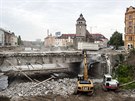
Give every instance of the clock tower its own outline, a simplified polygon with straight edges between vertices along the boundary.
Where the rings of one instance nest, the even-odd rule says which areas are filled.
[[[86,35],[86,28],[87,24],[86,26],[86,21],[81,13],[80,16],[77,20],[76,27],[76,36],[80,36],[85,37]]]

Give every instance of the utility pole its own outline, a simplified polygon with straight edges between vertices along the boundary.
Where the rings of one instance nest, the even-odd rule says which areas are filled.
[[[47,29],[47,36],[49,36],[49,29]]]

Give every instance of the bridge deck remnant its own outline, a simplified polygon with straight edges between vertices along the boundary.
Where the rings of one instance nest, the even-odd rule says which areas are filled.
[[[17,71],[21,69],[22,69],[22,71],[28,70],[32,71],[30,70],[42,70],[53,69],[57,69],[68,68],[66,67],[62,67],[58,65],[54,66],[50,65],[47,64],[57,64],[68,63],[77,62],[81,62],[83,57],[82,56],[81,52],[79,51],[59,51],[55,52],[51,51],[49,52],[5,52],[7,53],[1,52],[0,55],[0,70],[5,71],[12,70]],[[19,69],[17,69],[13,67],[17,67]],[[46,67],[47,65],[48,67],[48,68]]]

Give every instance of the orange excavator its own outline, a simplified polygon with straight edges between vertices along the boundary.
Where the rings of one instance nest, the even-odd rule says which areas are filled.
[[[83,63],[84,61],[84,69],[83,74],[79,74],[78,76],[77,87],[77,93],[80,92],[85,92],[89,94],[87,95],[92,95],[94,91],[94,86],[92,80],[91,81],[88,77],[88,71],[87,58],[86,50],[83,50],[84,59]]]

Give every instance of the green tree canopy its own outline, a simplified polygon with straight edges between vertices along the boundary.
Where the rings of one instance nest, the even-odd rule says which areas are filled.
[[[116,31],[115,31],[111,37],[110,36],[110,41],[108,43],[109,45],[113,45],[117,50],[119,46],[123,46],[124,44],[123,40],[122,39],[122,33],[120,33]]]
[[[21,38],[20,34],[18,37],[18,45],[22,45],[23,44]]]

